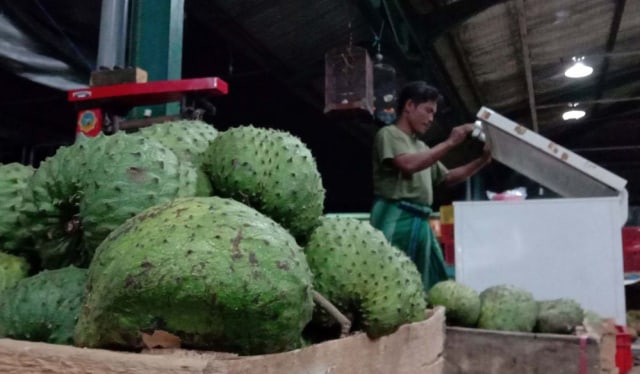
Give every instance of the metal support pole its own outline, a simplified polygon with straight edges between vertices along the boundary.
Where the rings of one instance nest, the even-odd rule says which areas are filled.
[[[102,66],[110,68],[114,66],[124,66],[126,54],[128,10],[129,7],[128,0],[102,0],[100,25],[99,44],[97,62],[97,67]]]
[[[133,0],[131,11],[131,26],[129,38],[129,53],[128,60],[130,65],[138,67],[147,71],[149,81],[181,79],[182,73],[182,53],[184,10],[184,0]],[[132,114],[135,119],[145,117],[145,113],[151,112],[151,117],[180,114],[180,103],[176,102],[148,107],[138,107]]]

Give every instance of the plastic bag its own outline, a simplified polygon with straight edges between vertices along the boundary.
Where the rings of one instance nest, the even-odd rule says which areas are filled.
[[[525,187],[519,187],[514,189],[508,190],[498,193],[490,191],[487,191],[487,196],[489,200],[496,201],[520,201],[525,200],[527,196],[527,192]]]

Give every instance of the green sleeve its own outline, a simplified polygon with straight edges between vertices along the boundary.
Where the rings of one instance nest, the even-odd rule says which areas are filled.
[[[405,139],[386,128],[384,128],[378,132],[375,141],[378,157],[378,161],[382,162],[385,160],[392,159],[401,154],[409,152],[411,148]]]
[[[432,165],[431,169],[432,175],[432,179],[434,184],[440,184],[444,179],[449,171],[439,160],[436,164]]]

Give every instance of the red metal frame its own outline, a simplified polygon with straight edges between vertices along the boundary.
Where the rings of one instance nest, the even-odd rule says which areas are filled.
[[[197,93],[216,96],[228,94],[228,84],[223,80],[217,77],[200,78],[177,80],[155,81],[144,83],[128,83],[115,85],[90,87],[68,91],[68,101],[80,104],[85,103],[92,106],[99,106],[108,103],[125,106],[136,106],[157,104],[181,100],[184,94],[191,93]]]
[[[68,91],[68,101],[75,103],[78,110],[76,128],[76,132],[92,137],[102,132],[104,117],[108,113],[116,113],[123,115],[135,106],[151,105],[177,101],[181,101],[184,96],[189,93],[207,96],[219,96],[228,94],[228,84],[223,80],[217,77],[174,80],[156,81],[142,83],[127,83],[114,85],[90,87]]]

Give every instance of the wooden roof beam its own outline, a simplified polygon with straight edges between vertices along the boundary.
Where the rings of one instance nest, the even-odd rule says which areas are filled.
[[[621,21],[625,8],[626,0],[616,0],[616,5],[613,18],[610,29],[608,39],[606,45],[606,53],[611,53],[615,46],[620,26]],[[600,73],[598,79],[598,84],[596,89],[595,100],[601,99],[604,91],[604,86],[607,73],[608,75],[609,63],[609,57],[606,55],[601,66]],[[593,109],[592,113],[593,115],[597,114],[599,107],[597,104]]]
[[[456,31],[450,28],[446,33],[447,41],[454,54],[457,64],[461,68],[464,79],[471,88],[471,92],[476,104],[479,105],[482,103],[482,98],[480,85],[474,73],[463,47],[460,39]],[[443,0],[434,0],[429,2],[437,9],[439,9],[446,6]]]
[[[527,89],[530,113],[531,117],[532,127],[535,132],[539,132],[537,113],[536,107],[535,92],[533,84],[531,61],[530,52],[528,42],[528,33],[526,21],[526,12],[524,4],[524,0],[515,0],[518,21],[522,55]]]

